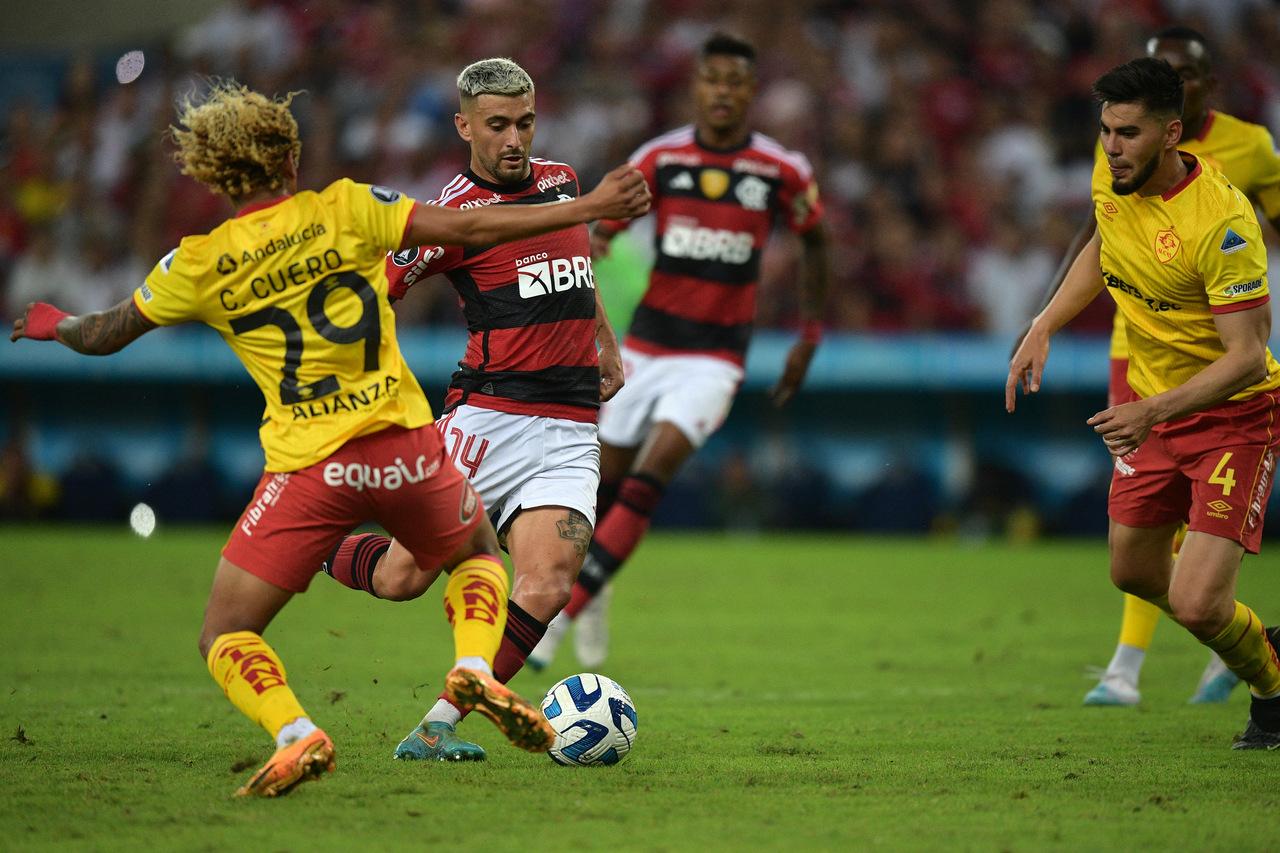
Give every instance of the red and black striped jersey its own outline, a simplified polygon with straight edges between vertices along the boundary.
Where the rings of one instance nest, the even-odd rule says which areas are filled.
[[[456,289],[469,332],[467,349],[452,379],[445,403],[446,412],[463,403],[497,411],[595,422],[598,413],[600,373],[595,341],[596,301],[588,229],[582,225],[543,235],[487,247],[428,246],[409,249],[388,256],[387,267],[391,297],[401,298],[410,286],[434,274],[443,273]],[[532,158],[530,176],[519,184],[503,185],[487,182],[468,170],[450,182],[436,199],[425,203],[464,209],[495,204],[534,204],[576,198],[580,192],[576,172],[566,164]]]
[[[694,353],[713,356],[743,364],[753,322],[761,252],[775,221],[782,220],[795,233],[804,233],[816,225],[822,216],[822,206],[808,159],[760,133],[752,133],[743,145],[726,151],[702,146],[692,125],[668,132],[639,147],[630,160],[644,175],[654,198],[656,257],[648,289],[634,315],[625,343],[631,348],[653,354]],[[617,231],[627,223],[610,220],[601,224],[605,231]]]

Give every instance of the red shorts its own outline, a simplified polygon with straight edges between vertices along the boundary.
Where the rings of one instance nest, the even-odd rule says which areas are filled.
[[[1134,527],[1154,527],[1185,520],[1190,531],[1199,531],[1238,542],[1249,553],[1259,552],[1266,506],[1272,486],[1276,446],[1280,438],[1280,396],[1270,391],[1246,401],[1226,403],[1176,421],[1156,426],[1139,449],[1116,462],[1109,498],[1109,515],[1115,522]]]
[[[1139,399],[1127,382],[1128,359],[1110,358],[1110,371],[1107,404],[1108,408]]]
[[[222,552],[227,561],[274,585],[301,593],[340,540],[359,524],[376,521],[412,553],[419,568],[433,572],[466,541],[483,516],[478,496],[449,460],[442,439],[432,424],[409,431],[396,426],[350,440],[325,460],[290,473],[265,473]]]

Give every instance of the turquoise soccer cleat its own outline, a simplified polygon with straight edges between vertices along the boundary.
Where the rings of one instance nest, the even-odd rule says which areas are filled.
[[[454,726],[444,722],[432,722],[418,725],[396,748],[393,758],[399,760],[432,761],[480,761],[486,759],[486,752],[481,746],[464,740],[457,736]]]
[[[1189,703],[1194,704],[1202,704],[1223,703],[1227,701],[1240,679],[1228,670],[1223,670],[1210,678],[1199,686],[1194,695],[1190,698]]]

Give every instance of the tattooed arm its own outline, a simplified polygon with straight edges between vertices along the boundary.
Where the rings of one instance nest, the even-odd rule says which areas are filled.
[[[75,316],[67,314],[47,303],[33,303],[28,305],[22,317],[15,320],[10,341],[16,341],[24,337],[35,340],[55,340],[77,352],[90,355],[106,355],[116,352],[157,325],[142,316],[131,297],[104,311]]]

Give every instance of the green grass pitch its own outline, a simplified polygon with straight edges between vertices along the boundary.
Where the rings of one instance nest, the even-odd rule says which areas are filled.
[[[1107,581],[1103,542],[1057,543],[1020,547],[938,540],[653,535],[619,582],[614,602],[614,653],[603,670],[630,690],[640,714],[637,748],[615,768],[564,768],[509,748],[483,718],[469,719],[462,728],[491,752],[483,765],[392,763],[391,750],[428,707],[451,660],[438,588],[412,604],[381,603],[319,577],[268,630],[302,702],[338,744],[338,771],[278,801],[236,801],[229,795],[272,750],[268,738],[231,708],[206,673],[195,647],[204,600],[224,531],[162,531],[147,541],[123,532],[72,528],[0,528],[3,562],[0,847],[7,849],[307,850],[492,849],[1249,850],[1273,847],[1280,755],[1233,752],[1227,747],[1248,713],[1242,688],[1225,707],[1186,705],[1207,654],[1171,623],[1160,626],[1144,675],[1140,709],[1081,708],[1085,664],[1106,664],[1114,642],[1122,603]],[[1239,597],[1280,620],[1278,558],[1265,555],[1245,561]],[[552,673],[518,675],[513,686],[533,698],[576,668],[567,642]]]

